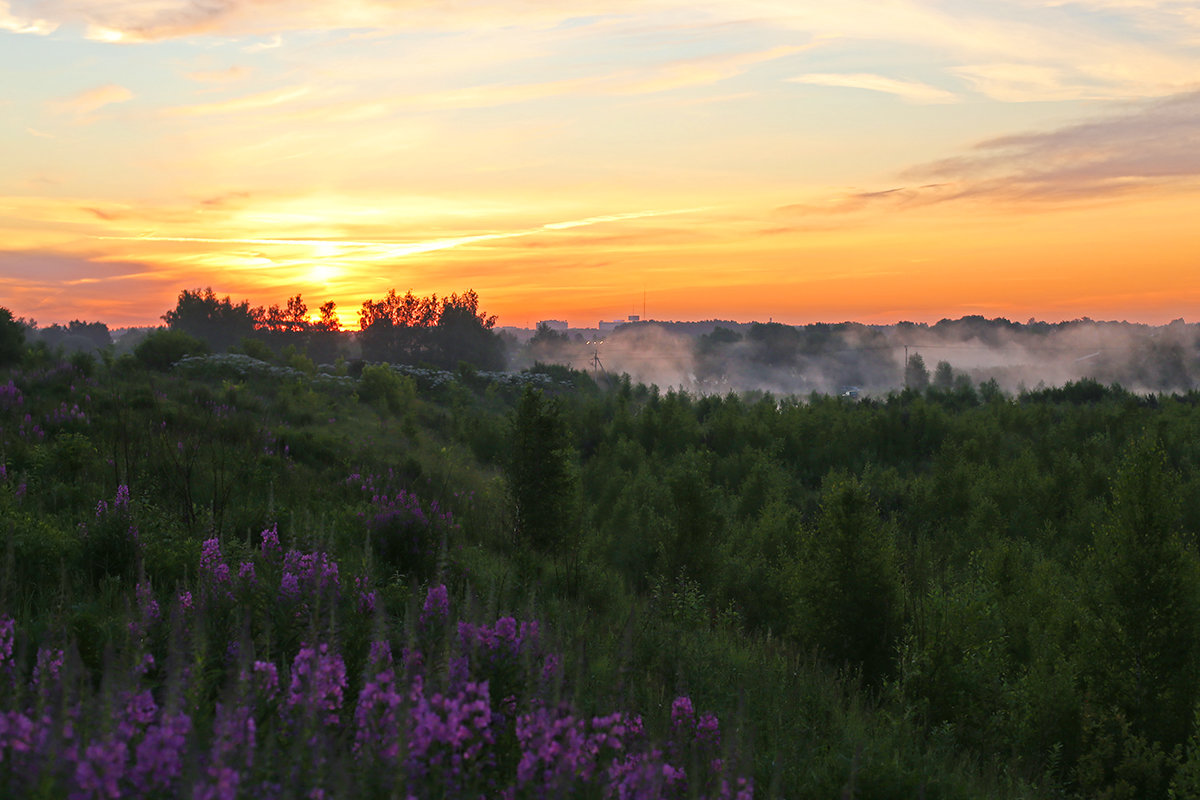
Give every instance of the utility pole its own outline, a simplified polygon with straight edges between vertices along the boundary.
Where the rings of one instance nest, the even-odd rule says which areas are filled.
[[[594,372],[605,371],[599,356],[598,350],[594,352],[592,363]]]

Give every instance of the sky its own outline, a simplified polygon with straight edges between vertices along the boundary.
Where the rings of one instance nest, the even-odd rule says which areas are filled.
[[[396,291],[443,295],[473,289],[502,326],[562,318],[578,328],[634,314],[675,320],[929,322],[971,314],[1054,321],[1084,317],[1158,323],[1200,320],[1200,13],[1194,0],[556,0],[388,0],[0,0],[0,305],[41,325],[78,319],[118,326],[156,324],[184,289],[204,288],[266,306],[300,293],[311,310],[332,299],[344,324],[354,327],[362,301]]]

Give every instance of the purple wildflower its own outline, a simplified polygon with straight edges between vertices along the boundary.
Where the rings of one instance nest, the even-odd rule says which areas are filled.
[[[182,772],[182,757],[187,737],[191,730],[192,722],[187,713],[179,712],[174,714],[164,715],[160,722],[149,726],[141,742],[137,744],[132,780],[138,794],[142,795],[156,791],[168,791]]]
[[[328,725],[334,725],[338,723],[346,686],[346,675],[344,662],[339,654],[330,652],[328,644],[322,642],[317,648],[303,645],[293,661],[286,708],[293,713],[297,713],[297,707],[319,714],[322,722]]]
[[[200,562],[200,574],[203,579],[207,578],[214,585],[225,584],[229,582],[230,574],[229,566],[225,563],[220,548],[219,540],[215,537],[203,541]]]
[[[264,529],[261,533],[261,550],[264,556],[273,559],[278,558],[282,551],[281,550],[277,527],[277,524],[273,524],[270,528]]]
[[[429,588],[427,593],[419,620],[419,624],[423,628],[442,624],[449,615],[449,603],[447,587],[443,583]]]
[[[121,796],[120,782],[124,774],[128,757],[128,743],[119,738],[107,737],[87,745],[82,758],[76,763],[74,776],[78,791],[71,793],[72,800],[88,800],[92,798],[117,798]]]
[[[39,687],[58,682],[64,663],[65,657],[63,649],[40,647],[37,652],[36,661],[32,676],[33,685]]]
[[[0,668],[9,666],[11,662],[15,637],[15,620],[11,617],[6,615],[0,618]]]

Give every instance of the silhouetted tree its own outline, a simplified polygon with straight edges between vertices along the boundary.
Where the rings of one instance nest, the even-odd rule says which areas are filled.
[[[0,308],[0,366],[5,366],[19,361],[24,350],[25,334],[25,327],[14,319],[10,310],[6,308]]]
[[[175,308],[165,313],[162,318],[172,330],[178,330],[205,341],[214,351],[224,352],[247,336],[253,336],[262,318],[261,309],[251,309],[247,300],[235,305],[228,296],[219,299],[211,288],[181,291]]]
[[[922,357],[919,353],[914,353],[909,357],[905,372],[905,386],[922,392],[929,385],[930,375]]]
[[[417,297],[410,291],[399,297],[393,288],[381,301],[366,300],[359,312],[360,336],[364,358],[369,360],[408,363],[427,362],[443,368],[452,368],[463,360],[485,369],[500,369],[504,362],[502,343],[492,331],[496,318],[479,311],[479,296],[473,291],[439,300],[437,296]]]
[[[933,386],[939,389],[946,390],[951,390],[954,386],[954,374],[952,366],[946,361],[940,361],[936,366],[933,377]]]
[[[455,367],[461,361],[469,362],[479,368],[489,370],[503,369],[505,359],[502,342],[492,331],[497,318],[480,311],[478,296],[472,289],[461,295],[453,294],[442,301],[437,323],[432,332],[429,362],[447,369]]]
[[[440,309],[436,294],[429,297],[418,298],[410,291],[399,297],[392,288],[381,301],[366,300],[359,311],[360,337],[364,359],[376,361],[390,361],[404,363],[414,363],[420,359],[425,347],[428,331],[438,320]]]

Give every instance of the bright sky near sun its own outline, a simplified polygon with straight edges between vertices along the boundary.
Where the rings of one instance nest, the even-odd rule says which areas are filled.
[[[122,325],[154,323],[184,288],[204,288],[267,306],[300,292],[311,308],[332,299],[350,326],[362,301],[395,289],[438,295],[474,289],[503,326],[556,318],[580,327],[638,312],[659,319],[895,322],[977,314],[1055,320],[1086,317],[1161,322],[1200,318],[1200,10],[1194,0],[604,0],[454,2],[342,0],[0,0],[0,304],[41,324],[79,319]]]

